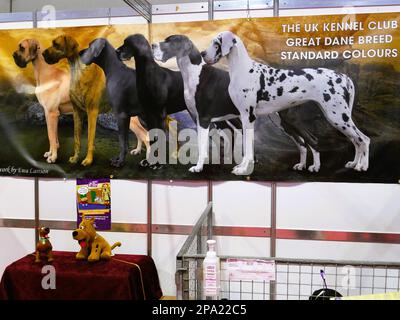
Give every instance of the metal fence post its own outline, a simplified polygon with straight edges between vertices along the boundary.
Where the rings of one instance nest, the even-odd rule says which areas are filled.
[[[39,239],[39,230],[40,222],[39,203],[39,179],[40,178],[36,177],[34,179],[34,206],[35,224],[34,222],[35,228],[35,241],[34,246],[36,246],[36,244]]]
[[[148,179],[147,184],[147,254],[148,256],[152,256],[152,181]]]
[[[275,17],[279,17],[279,0],[274,0],[273,3],[273,16]]]
[[[272,181],[271,186],[271,205],[270,238],[270,257],[276,258],[276,217],[277,211],[276,213],[277,197],[277,183]],[[270,281],[270,300],[276,300],[276,281]]]
[[[213,20],[214,18],[214,0],[208,0],[208,20]]]

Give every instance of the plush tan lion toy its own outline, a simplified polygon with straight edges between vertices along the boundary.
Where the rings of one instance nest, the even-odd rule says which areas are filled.
[[[80,251],[76,254],[76,259],[81,260],[86,260],[86,259],[90,262],[95,262],[101,259],[106,260],[111,260],[111,251],[116,247],[122,246],[120,242],[117,242],[111,246],[109,244],[103,237],[96,232],[94,225],[94,217],[90,218],[86,218],[85,215],[82,215],[82,221],[80,224],[78,229],[74,230],[72,234],[74,239],[78,241],[81,247]]]

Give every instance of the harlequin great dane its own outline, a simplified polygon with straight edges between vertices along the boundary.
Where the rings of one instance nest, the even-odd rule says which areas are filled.
[[[241,115],[233,103],[228,92],[228,88],[230,80],[228,72],[205,64],[199,51],[190,39],[183,35],[173,35],[168,37],[163,41],[152,45],[154,59],[164,62],[176,56],[178,66],[182,74],[184,85],[184,93],[186,104],[190,113],[194,115],[194,119],[197,124],[198,138],[199,156],[197,164],[190,169],[191,172],[201,172],[208,155],[208,138],[210,123],[217,121],[222,121],[217,124],[222,124],[224,119],[228,123],[235,121]],[[309,167],[309,171],[316,172],[320,169],[319,153],[314,149],[317,143],[315,138],[303,128],[300,128],[286,119],[285,115],[280,115],[277,113],[270,119],[294,141],[300,152],[300,162],[293,167],[296,171],[304,169],[306,165],[307,144],[313,153],[314,163]]]
[[[233,169],[232,173],[239,175],[250,174],[254,167],[254,123],[258,115],[269,114],[299,105],[305,102],[310,101],[317,103],[329,123],[345,135],[353,144],[355,148],[355,158],[344,166],[359,171],[367,171],[369,163],[369,149],[370,139],[357,128],[351,117],[355,93],[354,85],[351,79],[347,76],[326,68],[293,70],[276,69],[266,64],[259,63],[251,59],[241,39],[230,31],[226,31],[217,35],[206,50],[201,53],[206,63],[213,64],[219,61],[222,57],[226,56],[228,61],[230,78],[229,93],[232,100],[240,112],[243,125],[243,142],[245,151],[243,161]]]

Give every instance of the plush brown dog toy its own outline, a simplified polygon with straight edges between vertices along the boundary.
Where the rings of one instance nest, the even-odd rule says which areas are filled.
[[[74,230],[72,234],[74,239],[78,241],[81,247],[80,251],[76,254],[76,259],[81,260],[86,260],[86,259],[90,262],[94,262],[102,259],[107,260],[111,259],[111,251],[116,247],[122,246],[120,242],[117,242],[111,246],[109,244],[103,237],[96,232],[94,225],[95,218],[86,218],[84,214],[82,217],[82,221],[80,224],[78,229]]]
[[[41,262],[41,258],[42,256],[46,256],[47,257],[47,261],[50,262],[54,260],[53,258],[52,247],[51,242],[50,244],[48,233],[49,235],[50,229],[47,227],[41,227],[39,230],[39,234],[40,238],[38,242],[36,247],[35,258],[35,262],[37,263]]]

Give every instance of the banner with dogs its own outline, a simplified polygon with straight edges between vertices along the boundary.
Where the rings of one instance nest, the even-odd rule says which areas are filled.
[[[398,183],[400,174],[400,57],[399,13],[339,15],[222,20],[143,25],[125,25],[0,31],[3,40],[0,55],[0,126],[3,140],[0,152],[0,175],[88,178],[107,177],[137,179],[163,179],[303,181]]]

